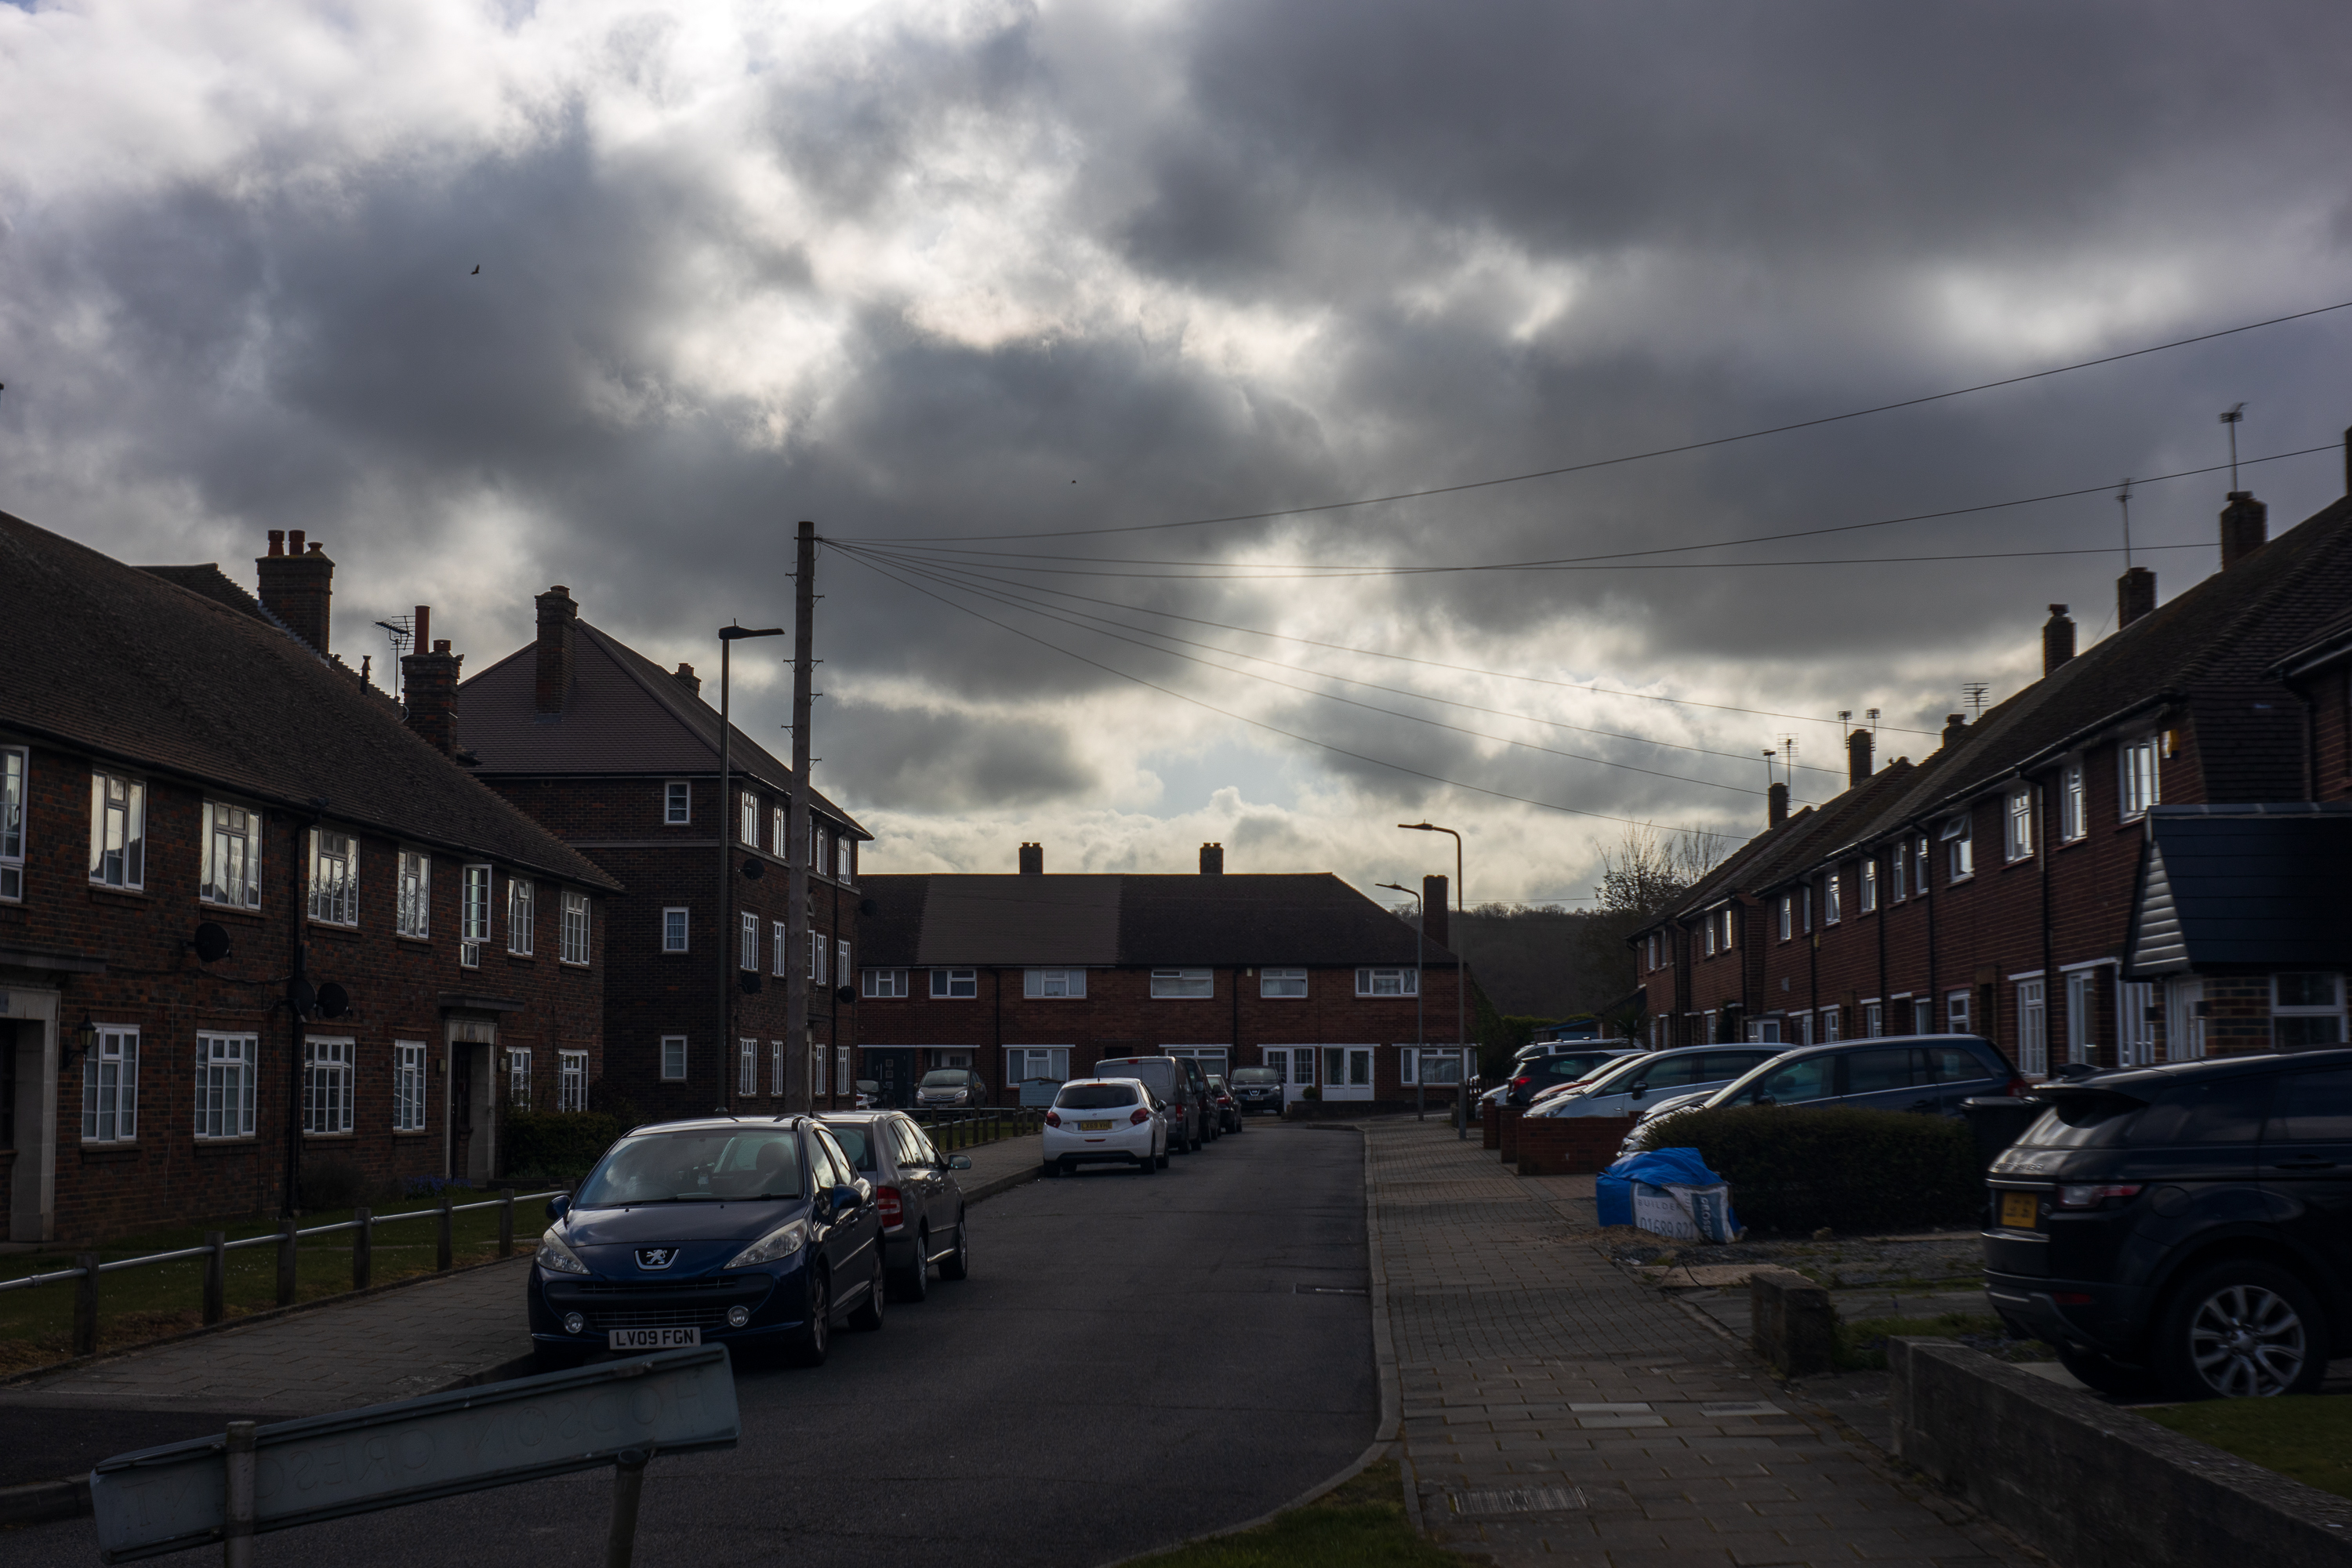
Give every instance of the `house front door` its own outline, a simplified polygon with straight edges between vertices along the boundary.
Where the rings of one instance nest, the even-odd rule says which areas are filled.
[[[1326,1100],[1370,1100],[1373,1097],[1373,1063],[1376,1047],[1370,1046],[1340,1046],[1321,1047],[1324,1083],[1323,1097]]]

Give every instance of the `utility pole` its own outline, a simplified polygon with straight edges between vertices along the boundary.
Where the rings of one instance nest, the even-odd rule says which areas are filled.
[[[741,1047],[734,1033],[734,996],[744,983],[737,978],[741,943],[740,919],[734,894],[736,824],[740,818],[740,804],[731,799],[731,731],[730,704],[731,645],[734,640],[782,635],[782,628],[746,629],[738,623],[718,630],[722,650],[719,797],[718,802],[719,893],[715,942],[718,963],[719,1111],[731,1111],[740,1085]]]
[[[811,1110],[809,1051],[810,938],[808,920],[811,813],[809,797],[815,552],[814,521],[799,522],[796,552],[794,647],[792,721],[792,786],[788,812],[786,1018],[787,1110]]]

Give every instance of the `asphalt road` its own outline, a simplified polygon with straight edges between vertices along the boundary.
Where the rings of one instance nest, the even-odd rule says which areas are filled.
[[[737,1375],[744,1436],[735,1452],[656,1460],[647,1474],[635,1561],[657,1568],[767,1563],[1086,1568],[1264,1513],[1346,1465],[1371,1440],[1379,1405],[1369,1317],[1360,1139],[1352,1130],[1259,1123],[1151,1176],[1108,1169],[1018,1187],[973,1210],[974,1274],[915,1307],[895,1302],[880,1333],[838,1332],[829,1364],[811,1372],[746,1366]],[[602,1561],[611,1473],[593,1472],[270,1535],[257,1542],[261,1563],[334,1563],[338,1568],[459,1563],[585,1563]],[[15,1568],[95,1562],[91,1525],[85,1520],[10,1533],[1,1552]]]

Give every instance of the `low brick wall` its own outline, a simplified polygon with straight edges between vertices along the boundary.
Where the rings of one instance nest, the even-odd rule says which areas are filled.
[[[1521,1175],[1555,1175],[1601,1172],[1618,1158],[1619,1147],[1636,1119],[1632,1117],[1522,1118],[1517,1122],[1515,1155],[1516,1169]]]
[[[2352,1500],[2318,1490],[1945,1339],[1895,1337],[1888,1342],[1896,1451],[1902,1459],[2069,1568],[2204,1568],[2232,1561],[2269,1568],[2352,1568]]]
[[[1482,1147],[1486,1150],[1498,1150],[1500,1145],[1501,1107],[1490,1103],[1481,1107]]]
[[[1514,1164],[1517,1156],[1517,1130],[1524,1118],[1524,1107],[1499,1107],[1499,1121],[1496,1143],[1503,1163],[1507,1166]]]

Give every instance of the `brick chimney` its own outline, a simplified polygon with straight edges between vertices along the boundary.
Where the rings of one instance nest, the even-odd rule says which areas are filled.
[[[1223,871],[1223,854],[1221,843],[1205,843],[1201,846],[1199,856],[1199,870],[1202,875],[1222,875]]]
[[[1847,740],[1849,757],[1849,785],[1858,784],[1867,780],[1874,772],[1874,734],[1868,729],[1856,729],[1849,733]]]
[[[1427,941],[1440,947],[1450,948],[1449,878],[1442,875],[1426,875],[1423,879],[1423,930]]]
[[[1786,783],[1775,782],[1768,786],[1768,828],[1775,828],[1784,824],[1789,816],[1789,786]]]
[[[2228,494],[2229,504],[2220,513],[2221,568],[2225,571],[2261,548],[2267,541],[2267,508],[2246,491],[2232,491]]]
[[[408,727],[446,755],[454,755],[457,749],[455,727],[456,691],[463,656],[452,655],[448,639],[429,643],[431,651],[409,654],[401,659],[404,691],[404,721]],[[428,647],[429,608],[418,605],[415,617],[416,647]]]
[[[2117,579],[2117,615],[2118,629],[2126,627],[2151,613],[2157,605],[2157,579],[2149,569],[2136,566],[2127,571]]]
[[[1019,847],[1018,868],[1020,874],[1025,876],[1042,876],[1044,872],[1044,856],[1041,843],[1024,842]]]
[[[268,554],[257,559],[259,600],[313,650],[323,656],[330,652],[331,586],[334,564],[319,543],[306,543],[306,531],[272,530],[268,532]]]
[[[2042,650],[2045,679],[2074,658],[2076,627],[2069,614],[2069,605],[2063,604],[2053,604],[2049,606],[2051,617],[2042,629]]]
[[[573,675],[578,608],[565,586],[558,584],[535,598],[537,616],[535,709],[540,715],[560,716],[565,707]]]
[[[1942,747],[1948,750],[1958,744],[1965,736],[1968,720],[1964,714],[1955,713],[1948,715],[1946,724],[1942,731]]]
[[[674,677],[691,692],[698,696],[701,682],[689,663],[680,662],[674,673]]]

